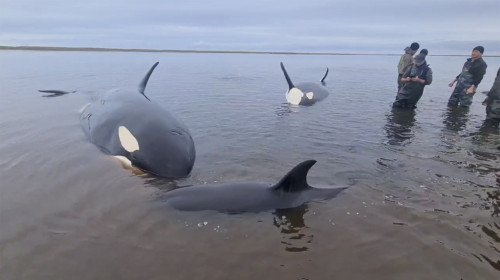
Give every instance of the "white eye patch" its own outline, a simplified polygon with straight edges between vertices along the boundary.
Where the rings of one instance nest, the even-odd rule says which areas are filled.
[[[309,92],[307,93],[306,94],[307,98],[311,100],[313,98],[314,94],[313,92]]]
[[[300,89],[294,87],[287,92],[286,97],[287,101],[291,104],[294,105],[299,105],[300,102],[304,94]]]
[[[119,126],[119,139],[124,149],[129,152],[133,152],[139,150],[139,144],[137,140],[127,128],[123,126]]]

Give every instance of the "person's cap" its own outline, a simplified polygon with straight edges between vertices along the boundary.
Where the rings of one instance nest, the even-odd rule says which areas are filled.
[[[423,63],[421,62],[425,61],[426,55],[421,53],[416,56],[415,57],[415,63]]]
[[[422,49],[420,52],[421,54],[428,55],[428,50],[426,49]]]
[[[417,42],[413,42],[410,47],[412,50],[416,51],[418,50],[420,46]]]
[[[480,52],[482,55],[484,52],[484,47],[482,46],[476,46],[473,50],[473,51],[476,50]]]

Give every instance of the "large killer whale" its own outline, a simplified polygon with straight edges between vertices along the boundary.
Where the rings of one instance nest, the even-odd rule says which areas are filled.
[[[172,208],[183,211],[194,211],[211,210],[228,213],[257,212],[280,209],[288,209],[298,207],[310,201],[330,199],[336,196],[348,187],[324,188],[314,188],[308,185],[306,176],[309,170],[316,162],[315,160],[307,160],[299,164],[292,169],[277,183],[259,183],[253,182],[245,183],[241,182],[237,183],[211,184],[183,187],[172,190],[162,196],[162,201]]]
[[[126,89],[114,89],[100,95],[93,103],[89,103],[82,111],[80,117],[80,122],[84,131],[90,142],[96,146],[105,153],[117,157],[124,163],[161,177],[172,178],[179,178],[186,177],[192,169],[195,159],[195,149],[194,142],[186,125],[160,105],[150,100],[145,93],[146,86],[153,71],[159,63],[157,61],[150,69],[139,84],[138,88]],[[59,90],[39,90],[45,93],[53,94],[44,97],[60,96],[69,92]]]
[[[285,95],[287,102],[293,105],[304,105],[306,106],[311,105],[326,98],[329,94],[329,90],[325,87],[325,83],[324,81],[328,74],[329,70],[327,67],[326,73],[321,80],[320,79],[321,84],[310,82],[305,82],[294,85],[285,68],[282,62],[280,64],[282,70],[284,74],[289,87]]]

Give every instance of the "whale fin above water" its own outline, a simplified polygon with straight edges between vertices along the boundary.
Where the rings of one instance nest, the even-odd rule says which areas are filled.
[[[160,62],[156,62],[150,69],[146,74],[140,83],[138,87],[139,92],[147,99],[149,100],[149,99],[145,94],[144,92],[149,79],[152,73],[156,67],[159,63]]]
[[[295,87],[288,74],[285,68],[283,63],[281,61],[280,64],[282,70],[284,74],[286,79],[289,86],[289,90]]]
[[[277,191],[292,192],[298,192],[310,188],[307,182],[307,176],[308,172],[312,166],[316,163],[316,160],[307,160],[300,163],[292,169],[275,185],[272,188]]]
[[[325,74],[321,80],[321,83],[324,84],[326,83],[324,81],[327,76],[329,72],[329,69],[328,66]]]

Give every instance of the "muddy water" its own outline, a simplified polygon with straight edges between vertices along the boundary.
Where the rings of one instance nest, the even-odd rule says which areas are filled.
[[[466,57],[428,57],[434,72],[434,83],[427,88],[415,112],[395,112],[389,107],[395,97],[397,56],[296,56],[272,55],[56,52],[1,51],[0,59],[0,279],[395,279],[496,279],[500,276],[499,159],[500,138],[498,128],[485,125],[481,91],[489,90],[500,62],[500,58],[486,58],[489,68],[469,111],[448,110],[445,103],[452,90],[446,86],[460,70]],[[195,141],[197,158],[191,177],[173,182],[133,173],[86,141],[78,121],[79,109],[101,92],[115,87],[136,86],[154,61],[161,61],[150,80],[147,91],[149,97],[167,108],[187,124]],[[173,187],[202,183],[241,181],[277,181],[294,165],[307,158],[319,161],[309,172],[309,184],[316,186],[355,184],[334,200],[312,203],[296,209],[234,215],[208,212],[178,212],[164,206],[159,196]],[[320,80],[326,66],[331,67],[327,83],[333,94],[313,107],[291,107],[283,103],[287,85],[279,67],[280,60],[284,62],[292,79],[297,82]],[[75,94],[43,99],[37,89],[78,90]]]

